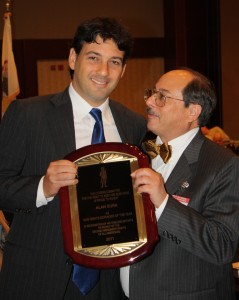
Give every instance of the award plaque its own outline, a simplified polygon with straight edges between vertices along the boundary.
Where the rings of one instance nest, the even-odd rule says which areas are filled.
[[[74,263],[89,267],[98,268],[110,268],[126,266],[136,262],[151,253],[158,240],[158,235],[154,207],[147,194],[139,194],[134,190],[133,181],[130,175],[135,169],[148,167],[148,157],[135,146],[121,143],[104,143],[87,146],[79,149],[64,157],[78,165],[78,177],[79,183],[75,186],[64,187],[60,189],[60,203],[63,237],[65,252],[70,256]]]

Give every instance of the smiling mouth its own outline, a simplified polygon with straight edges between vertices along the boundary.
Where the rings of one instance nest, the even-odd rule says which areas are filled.
[[[108,81],[104,80],[98,80],[94,78],[91,78],[92,81],[98,85],[104,86],[104,85],[108,84]]]

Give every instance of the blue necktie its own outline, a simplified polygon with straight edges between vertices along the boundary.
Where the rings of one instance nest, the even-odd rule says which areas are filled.
[[[93,108],[90,112],[91,116],[92,115],[96,122],[95,123],[92,136],[91,144],[94,144],[101,143],[105,142],[105,138],[104,133],[102,119],[101,110],[96,108]]]
[[[96,269],[92,269],[88,268],[78,265],[75,264],[74,267],[72,279],[75,284],[79,289],[83,295],[87,295],[90,291],[96,284],[99,280],[99,275],[100,271]],[[92,136],[91,144],[103,143],[105,140],[103,126],[102,119],[101,110],[96,108],[93,108],[90,112],[90,113],[93,117],[95,119],[95,123]]]
[[[72,277],[72,280],[74,283],[78,288],[83,295],[87,295],[90,291],[97,283],[99,280],[100,271],[96,269],[92,269],[88,268],[75,264],[74,265],[73,273]]]

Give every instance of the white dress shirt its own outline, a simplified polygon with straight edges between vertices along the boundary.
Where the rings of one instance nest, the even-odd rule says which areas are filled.
[[[90,114],[92,107],[81,97],[77,93],[74,89],[72,85],[70,85],[69,90],[70,95],[72,103],[74,120],[75,131],[76,149],[80,148],[87,145],[91,145],[91,139],[94,126],[95,120]],[[102,112],[102,118],[106,142],[122,142],[120,137],[111,112],[109,105],[109,99],[107,99],[102,105],[98,107]]]
[[[74,121],[76,148],[77,149],[91,144],[91,139],[94,126],[95,120],[89,113],[92,108],[74,89],[71,83],[69,87],[69,92],[72,104]],[[105,138],[106,142],[122,142],[119,134],[112,114],[109,105],[109,99],[107,98],[105,102],[101,106],[97,107],[102,111],[102,118]],[[52,201],[54,197],[49,198],[45,198],[43,190],[43,176],[39,182],[37,194],[36,205],[38,207],[45,205],[50,201]]]
[[[169,161],[165,164],[162,159],[160,155],[157,156],[151,161],[152,167],[156,172],[161,173],[165,183],[166,182],[171,173],[178,161],[184,151],[189,144],[195,136],[199,130],[198,127],[191,130],[183,135],[176,138],[167,143],[172,146],[172,155]],[[130,266],[127,266],[120,269],[120,278],[122,287],[126,296],[129,297],[129,280]],[[155,209],[156,219],[159,219],[166,205],[168,200],[168,195],[164,200],[160,207]],[[162,144],[161,138],[157,137],[156,140],[156,144]]]

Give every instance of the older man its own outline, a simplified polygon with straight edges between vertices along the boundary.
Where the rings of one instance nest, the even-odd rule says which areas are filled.
[[[189,69],[177,69],[164,74],[157,82],[153,90],[147,90],[145,95],[148,117],[148,128],[157,136],[156,141],[150,141],[146,143],[146,148],[152,156],[152,168],[144,168],[136,170],[132,175],[138,193],[148,193],[155,209],[160,240],[151,256],[129,267],[125,267],[120,270],[121,283],[126,299],[135,300],[164,300],[168,299],[187,300],[223,300],[235,299],[234,282],[231,265],[237,247],[239,231],[239,158],[230,151],[204,137],[199,128],[206,124],[216,104],[216,99],[214,89],[208,79],[199,73]]]

